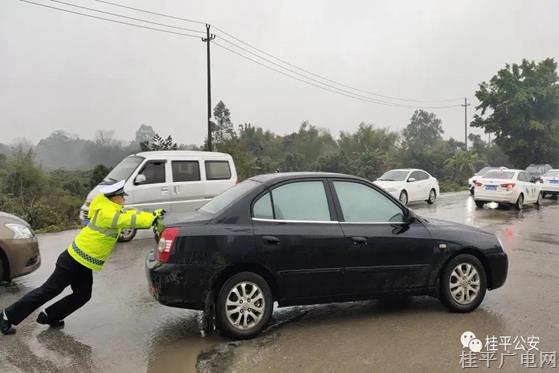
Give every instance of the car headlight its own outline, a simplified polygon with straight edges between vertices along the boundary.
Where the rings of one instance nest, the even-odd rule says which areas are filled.
[[[32,238],[34,235],[31,229],[28,227],[24,225],[15,223],[8,223],[10,224],[5,224],[6,227],[14,233],[13,239],[25,239]]]

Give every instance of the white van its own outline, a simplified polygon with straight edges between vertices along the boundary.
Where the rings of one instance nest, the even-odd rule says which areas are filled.
[[[186,212],[194,210],[201,206],[209,200],[237,183],[237,173],[232,157],[228,154],[215,152],[195,151],[150,151],[130,155],[123,160],[106,176],[104,180],[89,193],[80,211],[80,220],[83,226],[89,223],[87,216],[90,202],[104,185],[109,185],[120,180],[126,180],[125,189],[127,194],[125,207],[150,211],[160,207],[170,212]],[[130,241],[136,234],[136,230],[123,230],[118,240],[122,242]]]

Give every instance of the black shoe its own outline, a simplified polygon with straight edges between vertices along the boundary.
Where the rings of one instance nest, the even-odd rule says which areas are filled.
[[[2,334],[6,335],[15,334],[16,330],[8,320],[4,319],[4,313],[3,309],[0,313],[0,330]]]
[[[60,328],[64,327],[65,323],[63,320],[51,321],[49,319],[47,314],[43,311],[39,313],[39,314],[36,321],[40,324],[48,325],[53,328]]]

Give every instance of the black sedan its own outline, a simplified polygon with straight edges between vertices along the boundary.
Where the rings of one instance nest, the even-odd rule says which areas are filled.
[[[197,211],[173,221],[168,216],[157,249],[147,257],[146,267],[151,293],[163,305],[214,312],[216,327],[232,338],[250,338],[260,333],[269,321],[275,300],[281,306],[362,300],[397,294],[436,296],[453,312],[469,312],[477,308],[488,290],[503,286],[507,275],[508,259],[497,237],[479,229],[450,222],[419,217],[386,192],[368,181],[354,176],[328,173],[278,173],[253,177],[233,187],[209,202]]]

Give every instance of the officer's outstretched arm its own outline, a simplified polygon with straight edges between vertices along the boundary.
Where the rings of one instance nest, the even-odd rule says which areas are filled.
[[[134,210],[128,210],[125,212],[118,212],[111,215],[113,216],[106,216],[110,214],[101,214],[101,219],[98,220],[98,224],[104,228],[119,229],[129,228],[136,229],[146,229],[151,227],[156,217],[151,213]]]

